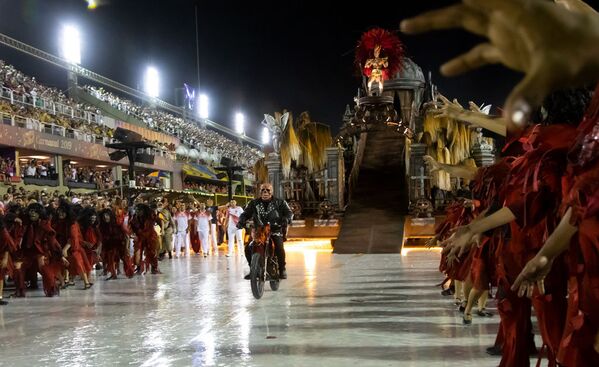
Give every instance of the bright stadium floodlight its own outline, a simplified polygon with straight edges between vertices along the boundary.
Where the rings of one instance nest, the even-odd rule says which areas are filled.
[[[245,118],[243,114],[241,113],[236,113],[235,118],[235,129],[237,133],[241,135],[242,134],[244,133],[244,128]]]
[[[144,88],[146,94],[153,98],[157,98],[159,95],[159,77],[158,70],[154,67],[149,66],[146,70],[144,81]]]
[[[69,25],[65,25],[62,29],[61,38],[61,54],[64,59],[73,64],[81,64],[81,40],[79,30],[73,26]]]
[[[263,127],[262,134],[262,139],[261,139],[263,144],[266,145],[270,143],[270,133],[267,127]]]
[[[198,102],[198,105],[199,117],[203,119],[208,119],[209,117],[209,102],[208,97],[204,94],[200,94]]]

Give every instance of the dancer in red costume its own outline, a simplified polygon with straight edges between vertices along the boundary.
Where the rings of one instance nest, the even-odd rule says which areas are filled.
[[[505,104],[505,116],[518,126],[527,121],[527,116],[550,91],[565,87],[579,86],[599,79],[599,59],[595,53],[598,36],[599,19],[592,9],[582,2],[578,2],[577,10],[568,12],[547,1],[532,0],[528,1],[466,1],[401,22],[401,30],[418,34],[423,31],[462,27],[476,34],[486,36],[488,41],[443,66],[443,72],[447,75],[456,75],[479,67],[486,64],[499,62],[513,69],[523,72],[526,76],[519,85],[515,87]],[[547,244],[559,242],[575,233],[565,215],[551,243],[548,239]],[[539,273],[547,276],[547,257],[535,257],[531,267],[525,269],[524,275]],[[499,222],[511,221],[516,218],[509,208],[503,208]],[[577,1],[558,1],[569,6]],[[534,15],[536,21],[529,21],[527,14]],[[532,297],[531,285],[524,287]],[[529,365],[527,360],[522,364],[511,364],[516,366]],[[535,278],[528,278],[533,285]],[[505,19],[513,19],[512,24]],[[577,55],[572,58],[565,55]]]
[[[112,275],[105,280],[117,279],[119,263],[122,259],[124,266],[125,275],[130,278],[134,275],[134,271],[132,262],[128,252],[128,236],[122,224],[118,224],[117,219],[113,212],[109,209],[105,209],[100,212],[100,220],[99,229],[102,234],[102,242],[105,255],[105,260],[106,270]]]
[[[124,220],[126,215],[126,209],[125,211],[126,206],[122,199],[118,196],[116,196],[112,205],[112,211],[114,215],[116,218],[116,222],[117,224],[122,226],[124,224]]]
[[[201,247],[200,239],[198,229],[198,224],[197,213],[193,204],[188,212],[189,220],[189,227],[190,243],[193,250],[196,255],[199,255]]]
[[[599,299],[599,138],[599,86],[595,91],[594,99],[584,119],[578,129],[578,137],[569,154],[569,162],[566,179],[565,198],[562,208],[563,216],[560,223],[534,258],[528,262],[514,283],[512,289],[522,296],[526,294],[530,297],[536,294],[535,286],[541,295],[546,293],[546,282],[559,264],[560,255],[569,249],[567,254],[568,272],[568,308],[566,324],[558,355],[558,361],[562,366],[573,367],[599,365],[599,314],[596,309]]]
[[[472,289],[467,295],[467,303],[464,312],[464,323],[469,325],[472,321],[472,309],[477,301],[479,306],[478,316],[491,316],[484,310],[491,283],[495,283],[495,252],[498,246],[503,240],[504,231],[501,227],[494,231],[483,236],[476,247],[471,251],[473,258],[470,270],[470,275],[472,283]],[[477,211],[482,213],[479,219],[499,206],[503,200],[500,194],[502,186],[510,168],[510,158],[504,158],[498,163],[488,167],[480,168],[472,183],[472,193]],[[503,342],[501,333],[499,333],[495,345],[501,345]]]
[[[0,216],[0,306],[8,304],[9,303],[3,300],[3,295],[4,279],[6,275],[10,275],[10,270],[12,267],[12,263],[10,254],[16,252],[16,245],[13,239],[8,231],[5,226],[4,221],[4,216]]]
[[[92,268],[100,261],[98,253],[101,250],[101,235],[98,229],[97,222],[97,212],[92,208],[84,208],[79,215],[78,221],[83,237],[83,244],[88,261]]]
[[[446,276],[454,282],[455,288],[456,305],[463,311],[467,297],[471,284],[469,276],[469,270],[473,259],[472,252],[465,252],[458,261],[452,262],[448,261],[447,252],[443,250],[439,270],[447,275]],[[450,236],[451,230],[457,227],[465,225],[471,222],[474,217],[472,201],[464,198],[459,198],[457,201],[449,206],[446,211],[447,217],[446,221],[439,226],[439,238],[445,240]]]
[[[22,284],[24,289],[24,276],[21,269],[16,269],[17,264],[16,260],[20,252],[21,243],[23,236],[23,229],[24,231],[23,223],[20,217],[22,214],[22,206],[14,204],[6,208],[5,207],[6,213],[4,217],[4,224],[15,245],[14,250],[9,255],[8,270],[12,273],[11,277],[12,277],[17,287],[15,293],[11,296],[19,296],[19,285]]]
[[[23,237],[20,249],[16,252],[15,261],[15,272],[16,292],[16,297],[25,297],[25,292],[24,273],[28,270],[39,271],[42,276],[45,295],[51,297],[58,293],[59,289],[56,285],[56,276],[50,263],[55,260],[59,260],[66,264],[68,260],[62,256],[62,249],[60,245],[56,240],[55,233],[50,224],[47,218],[45,209],[39,204],[35,203],[28,206],[26,210],[28,216],[25,221],[23,232]]]
[[[68,202],[61,200],[52,221],[52,226],[56,233],[56,239],[62,246],[63,256],[68,258],[69,266],[67,270],[66,279],[68,285],[74,285],[73,278],[77,275],[81,277],[84,283],[84,290],[89,288],[94,284],[89,281],[88,275],[92,269],[82,245],[83,237],[78,223],[77,222],[71,206]]]
[[[498,163],[488,167],[476,168],[466,165],[449,165],[440,163],[430,156],[425,156],[424,159],[431,172],[443,170],[457,177],[471,180],[472,195],[476,200],[472,201],[480,214],[474,221],[478,220],[500,208],[503,201],[501,194],[501,188],[509,171],[511,158],[505,158]],[[499,228],[480,239],[480,245],[475,247],[471,266],[470,265],[471,290],[465,297],[466,301],[463,321],[466,325],[471,323],[471,311],[475,303],[478,302],[479,316],[492,316],[485,311],[490,282],[495,284],[495,254],[497,246],[504,240],[505,229]],[[488,353],[494,355],[501,355],[503,340],[503,329],[500,323],[496,340],[493,347],[487,348]],[[508,152],[512,154],[517,152],[518,144],[512,144]],[[451,107],[452,102],[442,97],[444,108]],[[456,227],[446,226],[445,233]],[[453,223],[451,212],[449,212],[448,219]],[[528,329],[532,329],[532,324],[528,322]],[[531,344],[535,350],[531,332]],[[446,253],[441,257],[446,261]],[[460,290],[456,286],[456,296]],[[460,286],[460,281],[455,283]]]
[[[507,183],[504,208],[489,216],[459,230],[450,257],[469,247],[473,236],[510,222],[511,238],[508,244],[498,247],[498,281],[500,298],[499,307],[505,338],[501,366],[527,366],[529,343],[526,339],[527,324],[530,317],[530,304],[528,300],[523,300],[510,290],[510,286],[526,262],[532,258],[541,247],[545,234],[554,230],[558,215],[558,209],[562,191],[561,182],[566,163],[566,154],[569,143],[575,138],[576,133],[575,126],[563,125],[536,126],[529,128],[522,142],[527,152],[512,163],[509,179]],[[564,324],[566,285],[563,277],[564,265],[562,260],[561,269],[558,265],[550,278],[550,294],[536,296],[533,300],[544,344],[548,349],[547,355],[551,366],[555,366],[557,353]],[[548,101],[569,100],[580,97],[581,103],[572,107],[569,115],[563,113],[563,103],[545,104],[549,114],[547,122],[552,123],[559,119],[570,124],[580,120],[580,106],[585,104],[584,91],[564,91],[553,95]]]
[[[138,267],[138,273],[142,272],[146,269],[151,267],[152,274],[162,274],[158,268],[157,252],[158,242],[158,235],[153,227],[158,224],[158,219],[154,211],[148,205],[142,204],[137,204],[135,214],[129,223],[136,238],[134,243],[135,253],[135,263]],[[142,255],[146,255],[142,263]]]

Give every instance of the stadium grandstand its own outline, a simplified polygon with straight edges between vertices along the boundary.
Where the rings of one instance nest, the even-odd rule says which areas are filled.
[[[9,188],[21,187],[33,191],[50,187],[54,190],[86,193],[126,186],[147,187],[225,196],[227,192],[228,177],[216,169],[224,161],[244,169],[232,179],[234,195],[245,196],[253,192],[254,178],[252,170],[255,163],[263,157],[260,142],[207,119],[201,119],[183,107],[174,106],[87,70],[76,64],[34,48],[4,35],[0,35],[0,43],[47,62],[49,67],[58,66],[67,70],[69,83],[68,93],[43,84],[32,75],[27,75],[0,59],[0,179],[5,191]],[[135,162],[135,182],[127,182],[127,172],[131,168],[127,159],[115,159],[115,151],[107,146],[120,141],[114,136],[117,129],[132,131],[143,139],[147,147],[138,149],[138,156],[147,157]],[[87,80],[89,84],[77,85],[78,77]],[[132,99],[144,102],[137,105]]]

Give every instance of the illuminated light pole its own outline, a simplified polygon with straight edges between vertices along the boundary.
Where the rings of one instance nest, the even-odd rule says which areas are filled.
[[[77,65],[81,63],[81,38],[79,30],[75,27],[71,25],[64,25],[62,28],[60,38],[60,54],[65,60],[71,64],[71,68],[68,72],[68,93],[71,98],[77,96],[74,92],[78,83],[76,71]]]
[[[159,75],[158,70],[154,67],[151,66],[146,69],[144,80],[144,92],[152,98],[159,98]]]
[[[238,112],[238,113],[235,114],[235,130],[238,134],[242,135],[244,134],[244,130],[245,118],[243,114]]]
[[[60,44],[61,42],[61,55],[64,59],[73,64],[81,64],[81,39],[79,31],[77,28],[71,25],[66,25],[62,28]]]
[[[200,94],[198,98],[198,109],[199,117],[202,119],[208,119],[209,117],[209,101],[208,97],[204,94]]]

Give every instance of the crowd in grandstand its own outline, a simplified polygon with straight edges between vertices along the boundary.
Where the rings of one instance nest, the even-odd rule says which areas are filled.
[[[90,86],[85,86],[86,91],[102,101],[109,103],[113,107],[143,121],[149,128],[180,138],[183,143],[191,147],[201,146],[207,150],[232,159],[245,166],[251,166],[257,160],[262,157],[262,153],[257,149],[242,145],[214,131],[202,128],[195,123],[181,118],[165,112],[154,109],[142,107],[129,100],[117,96],[101,88],[97,88]]]
[[[65,164],[63,168],[65,181],[70,182],[95,184],[98,190],[110,189],[110,188],[114,187],[114,176],[110,168],[99,169],[94,167],[78,167],[73,164]]]
[[[57,179],[57,175],[55,167],[53,163],[40,161],[36,159],[32,159],[25,164],[22,164],[21,169],[21,176],[25,178],[51,179]]]
[[[68,106],[75,110],[83,110],[99,114],[101,113],[95,107],[85,104],[79,103],[68,97],[58,89],[45,86],[37,82],[35,77],[30,77],[19,71],[12,66],[7,64],[2,60],[0,60],[0,86],[12,90],[18,96],[26,96],[28,102],[34,106],[41,106],[42,99],[46,99],[63,106]]]
[[[136,186],[140,187],[159,188],[164,188],[163,183],[163,182],[160,178],[156,177],[152,177],[144,174],[137,174],[136,177],[135,182],[136,180]]]
[[[225,194],[229,191],[226,185],[203,184],[190,182],[184,182],[183,186],[185,190],[199,191],[204,192]]]
[[[2,182],[6,183],[10,182],[11,177],[14,177],[15,173],[16,173],[15,162],[13,159],[4,157],[0,157],[0,182]]]
[[[11,115],[24,120],[31,119],[43,123],[34,129],[44,131],[54,126],[65,129],[64,136],[74,137],[76,131],[81,134],[92,135],[98,138],[106,137],[111,138],[113,134],[113,130],[111,128],[92,122],[70,117],[63,115],[53,114],[41,109],[34,108],[33,106],[26,104],[19,104],[20,100],[16,100],[17,104],[11,104],[7,99],[0,100],[0,111],[6,118],[5,123],[9,123]],[[56,133],[54,130],[49,133]]]

